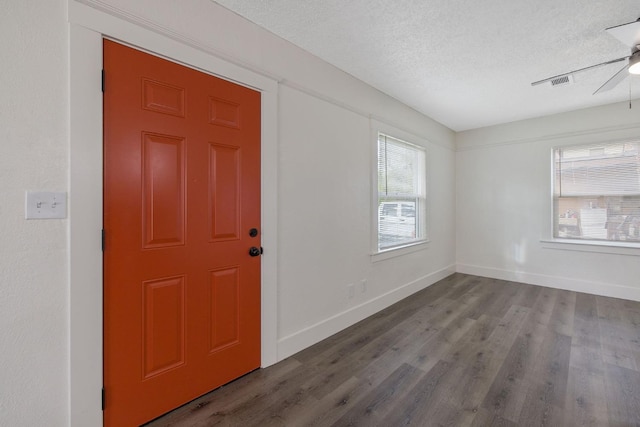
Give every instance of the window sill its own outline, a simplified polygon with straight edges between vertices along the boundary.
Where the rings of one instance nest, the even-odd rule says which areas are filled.
[[[411,243],[404,246],[397,247],[388,249],[375,253],[371,254],[371,261],[375,263],[381,261],[392,258],[423,250],[428,246],[429,240],[425,240],[417,242]]]
[[[630,243],[615,241],[608,242],[603,241],[564,239],[542,239],[541,242],[543,248],[550,249],[565,250],[587,252],[634,256],[640,256],[640,244],[636,243]]]

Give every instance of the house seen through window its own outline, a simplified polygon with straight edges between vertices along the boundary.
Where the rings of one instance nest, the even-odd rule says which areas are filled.
[[[554,149],[554,237],[559,238],[610,241],[620,241],[640,243],[640,142],[616,142],[612,143],[584,145],[558,148]]]
[[[378,137],[378,153],[377,157],[378,165],[377,183],[378,191],[377,216],[377,226],[378,252],[422,242],[426,239],[426,189],[425,152],[423,148],[380,133]]]

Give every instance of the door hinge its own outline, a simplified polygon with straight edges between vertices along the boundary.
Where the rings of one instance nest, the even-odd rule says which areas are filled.
[[[104,94],[105,91],[105,71],[106,70],[102,69],[101,76],[101,89]]]
[[[101,396],[101,403],[102,409],[103,411],[105,410],[106,400],[105,393],[105,389],[103,386]]]
[[[103,253],[105,251],[106,241],[106,234],[104,229],[102,229],[101,232],[101,243]]]

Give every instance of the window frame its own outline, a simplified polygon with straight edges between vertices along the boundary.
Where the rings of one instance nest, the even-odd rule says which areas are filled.
[[[372,167],[371,235],[371,255],[374,262],[406,254],[424,249],[429,241],[428,237],[429,233],[429,173],[427,141],[392,126],[372,121],[371,133],[372,147],[371,163]],[[384,135],[416,149],[420,151],[423,157],[422,161],[421,182],[423,190],[419,197],[423,205],[418,208],[416,214],[417,227],[421,232],[419,237],[414,240],[390,247],[379,249],[379,206],[382,198],[389,202],[394,199],[401,203],[406,198],[393,196],[381,198],[378,189],[378,143],[380,135]]]
[[[542,242],[546,244],[561,244],[561,247],[549,246],[544,246],[556,249],[578,248],[581,246],[588,252],[596,251],[598,252],[602,251],[606,253],[619,250],[634,251],[626,254],[630,254],[637,255],[637,249],[640,249],[640,241],[634,240],[610,240],[608,234],[606,238],[593,238],[578,236],[561,236],[559,231],[560,221],[560,208],[558,202],[561,198],[567,199],[574,198],[577,200],[593,198],[622,197],[626,197],[627,195],[603,193],[587,197],[586,195],[566,195],[562,198],[562,194],[557,190],[561,187],[558,181],[559,175],[556,169],[558,152],[563,150],[576,149],[592,150],[598,146],[604,146],[617,144],[640,143],[640,139],[634,138],[618,140],[597,141],[555,146],[551,148],[550,153],[551,170],[550,207],[551,220],[550,229],[551,239],[543,239]],[[640,193],[631,195],[633,197],[640,197]],[[587,249],[587,246],[602,249]],[[581,223],[578,219],[577,224]]]

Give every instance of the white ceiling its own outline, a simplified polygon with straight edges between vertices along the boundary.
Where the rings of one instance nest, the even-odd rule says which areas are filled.
[[[640,97],[640,77],[629,78],[610,92],[592,95],[607,79],[622,67],[623,63],[609,65],[575,75],[575,84],[552,87],[548,84],[532,87],[531,82],[630,54],[629,48],[603,30],[608,27],[634,21],[640,16],[640,3],[635,0],[327,0],[214,0],[218,3],[453,129],[459,131],[621,101]]]

